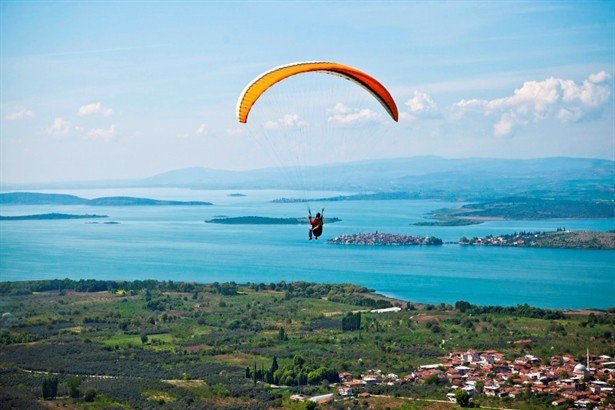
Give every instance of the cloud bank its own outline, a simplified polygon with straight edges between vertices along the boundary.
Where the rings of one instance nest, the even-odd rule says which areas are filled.
[[[598,111],[608,103],[611,94],[609,81],[612,76],[604,70],[590,75],[580,85],[571,80],[551,77],[541,81],[527,81],[510,96],[491,100],[475,99],[463,99],[453,105],[452,110],[455,117],[461,118],[471,113],[478,113],[494,120],[493,129],[493,134],[498,137],[504,137],[510,135],[520,126],[538,122],[548,119],[554,119],[564,123],[578,121]]]

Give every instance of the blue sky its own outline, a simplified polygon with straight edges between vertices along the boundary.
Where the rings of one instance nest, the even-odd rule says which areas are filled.
[[[273,117],[260,119],[281,124],[273,137],[275,145],[302,120],[318,132],[317,117],[307,118],[315,100],[321,102],[330,153],[349,152],[343,159],[429,155],[452,157],[497,157],[520,158],[558,156],[614,158],[615,142],[612,88],[614,69],[615,9],[612,2],[250,2],[1,2],[1,92],[0,181],[5,182],[35,182],[143,177],[172,169],[193,166],[245,170],[274,164],[271,153],[257,141],[261,123],[252,125],[248,133],[235,122],[235,100],[245,84],[262,71],[284,63],[307,60],[332,60],[355,66],[377,77],[391,90],[403,115],[399,124],[386,123],[376,103],[344,93],[325,98],[313,95],[285,112],[286,106],[267,109],[268,100],[254,108]],[[310,150],[307,156],[313,163],[340,160],[340,155],[313,156]],[[387,131],[361,139],[360,134],[375,128]],[[343,125],[327,119],[327,115],[343,119]],[[278,145],[277,152],[284,158],[285,145]],[[279,122],[281,118],[300,118],[296,121]],[[322,136],[308,142],[321,143]]]

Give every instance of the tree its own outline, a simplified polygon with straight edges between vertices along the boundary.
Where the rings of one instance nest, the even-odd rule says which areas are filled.
[[[49,400],[55,399],[57,395],[58,378],[54,375],[48,375],[43,379],[42,384],[42,394],[44,399]]]
[[[79,398],[81,393],[79,388],[81,384],[81,378],[78,376],[72,376],[67,379],[66,384],[65,382],[68,392],[69,396],[72,398]]]
[[[356,313],[348,312],[342,319],[342,331],[352,331],[361,329],[361,312]]]
[[[472,306],[469,302],[465,301],[457,301],[455,304],[455,309],[463,313],[470,309]]]
[[[284,328],[280,328],[279,330],[278,337],[279,340],[284,341],[288,340],[288,338],[285,332]]]
[[[97,395],[97,391],[93,388],[88,388],[85,392],[84,396],[84,400],[87,402],[92,402],[96,399]]]
[[[459,406],[464,408],[466,407],[470,407],[470,397],[467,391],[463,390],[460,389],[455,392],[455,398]]]
[[[278,371],[279,366],[278,365],[277,358],[278,357],[274,356],[272,362],[271,369],[271,373],[273,374],[277,369]]]
[[[318,406],[318,404],[316,402],[310,401],[309,400],[305,402],[305,409],[308,410],[313,410],[317,408]]]
[[[148,339],[148,336],[145,334],[141,334],[140,339],[143,344],[147,343]]]
[[[295,355],[293,360],[294,366],[300,369],[302,368],[305,363],[305,359],[301,356],[299,355]]]
[[[249,366],[247,366],[245,372],[245,376],[247,379],[251,378],[251,374]]]
[[[425,384],[430,384],[434,385],[439,383],[439,378],[437,374],[432,374],[434,375],[431,375],[425,379]]]

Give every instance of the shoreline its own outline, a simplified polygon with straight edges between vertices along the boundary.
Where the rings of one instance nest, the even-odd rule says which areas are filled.
[[[174,281],[153,279],[120,280],[78,279],[79,280],[64,278],[62,279],[28,280],[6,281],[0,279],[0,296],[4,297],[9,296],[18,296],[21,294],[5,294],[3,288],[2,284],[39,284],[45,282],[54,282],[67,281],[87,283],[106,283],[125,284],[137,282],[150,282],[155,284],[172,282],[178,285],[193,284],[205,286],[210,286],[219,283],[220,285],[233,284],[239,287],[248,287],[253,284],[260,284],[255,282],[238,283],[233,281],[229,282]],[[366,289],[366,291],[361,293],[356,294],[376,301],[380,300],[389,302],[395,306],[406,306],[410,304],[414,306],[416,311],[431,311],[430,307],[453,304],[442,302],[438,302],[434,303],[406,300],[396,295],[384,292],[380,292],[376,289],[367,288],[362,285],[351,283],[296,281],[286,282],[282,280],[278,282],[291,284],[308,283],[322,285],[341,286],[346,285]],[[567,315],[579,315],[583,316],[593,313],[597,315],[606,315],[611,313],[609,309],[614,309],[615,305],[607,308],[585,307],[580,308],[552,307],[542,307],[521,303],[514,305],[498,305],[478,304],[470,302],[474,306],[484,308],[514,308],[518,306],[526,305],[533,308],[550,311],[557,311]],[[65,288],[64,291],[68,291],[80,294],[92,294],[109,292],[107,290],[93,291],[94,292],[81,291]],[[32,291],[29,295],[38,294],[57,294],[61,291],[57,289],[52,290]],[[325,296],[321,300],[328,300]]]

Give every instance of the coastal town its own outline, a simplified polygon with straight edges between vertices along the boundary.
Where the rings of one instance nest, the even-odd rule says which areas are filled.
[[[481,238],[476,237],[468,238],[464,236],[457,242],[461,245],[519,247],[538,247],[561,248],[596,249],[615,249],[615,232],[570,231],[565,228],[557,228],[557,231],[545,232],[522,232],[495,236],[491,235]]]
[[[327,241],[327,243],[345,245],[383,246],[400,246],[423,245],[440,245],[443,243],[441,239],[431,236],[432,237],[417,237],[406,235],[386,233],[382,233],[377,231],[373,233],[368,233],[348,234],[335,237]]]
[[[358,377],[349,372],[343,372],[339,374],[340,381],[337,394],[329,394],[309,398],[296,394],[292,399],[301,401],[310,400],[322,404],[354,397],[366,398],[371,396],[370,389],[375,386],[392,386],[410,384],[435,384],[448,385],[451,389],[444,399],[465,407],[480,395],[490,396],[496,398],[517,398],[523,395],[540,395],[547,398],[552,406],[587,408],[614,408],[615,362],[610,356],[604,355],[595,356],[587,353],[584,361],[567,354],[553,356],[547,361],[532,355],[526,355],[507,360],[505,355],[495,350],[478,351],[473,350],[451,352],[448,356],[440,357],[441,361],[433,364],[422,365],[403,376],[376,369],[369,370]],[[532,344],[532,340],[520,340],[513,343],[520,345]],[[459,402],[465,398],[466,403]]]

